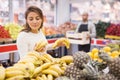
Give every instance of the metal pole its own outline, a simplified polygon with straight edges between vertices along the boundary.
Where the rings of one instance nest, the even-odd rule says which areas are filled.
[[[9,2],[9,22],[13,22],[14,20],[13,7],[13,0],[8,0]]]

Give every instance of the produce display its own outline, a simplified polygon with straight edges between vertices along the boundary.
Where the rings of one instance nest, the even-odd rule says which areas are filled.
[[[107,28],[109,27],[110,23],[106,23],[106,22],[99,21],[96,25],[95,23],[96,29],[96,33],[98,38],[104,38],[106,33]]]
[[[120,80],[120,65],[119,67],[120,63],[120,58],[119,57],[112,59],[109,55],[104,52],[100,52],[99,55],[99,56],[102,60],[106,62],[106,63],[109,68],[109,73],[114,75],[114,76],[118,78],[118,80]]]
[[[42,29],[43,33],[45,34],[47,39],[55,38],[64,37],[66,33],[66,31],[73,30],[77,29],[76,28],[76,25],[70,22],[66,22],[58,26],[50,25],[45,25]]]
[[[0,80],[56,80],[54,79],[60,76],[64,75],[64,72],[67,66],[71,64],[73,61],[73,57],[69,55],[61,57],[62,58],[54,58],[50,55],[46,53],[39,53],[35,51],[31,51],[33,52],[30,52],[25,56],[17,62],[17,63],[10,67],[6,68],[6,69],[1,66],[0,69],[0,76],[3,76],[1,77],[0,78]]]
[[[17,37],[22,28],[20,25],[13,23],[9,23],[5,24],[5,30],[7,30],[8,31],[10,35],[13,40],[16,40]]]
[[[116,39],[120,39],[120,24],[112,24],[107,28],[106,33],[106,38]]]
[[[58,26],[58,27],[57,31],[63,34],[66,34],[67,31],[74,30],[76,29],[76,24],[70,22],[66,22],[62,24]]]
[[[77,52],[73,54],[73,64],[69,65],[65,71],[65,75],[64,73],[65,76],[73,78],[75,80],[85,80],[85,78],[86,78],[88,73],[87,72],[85,68],[84,69],[84,64],[87,64],[88,63],[90,59],[89,55],[84,52],[80,51],[81,52]]]
[[[115,58],[119,57],[120,53],[120,44],[116,43],[110,43],[108,44],[104,47],[101,49],[108,54],[111,58]],[[98,55],[100,50],[96,48],[93,48],[90,53],[89,51],[88,53],[92,60],[99,61],[97,62],[102,62],[102,61],[99,57]]]
[[[4,26],[1,26],[0,24],[0,38],[11,38],[9,32],[6,30],[5,30]]]
[[[100,38],[105,38],[116,39],[120,39],[120,24],[116,24],[108,22],[109,23],[100,21],[99,22],[95,24],[96,28],[97,37]]]

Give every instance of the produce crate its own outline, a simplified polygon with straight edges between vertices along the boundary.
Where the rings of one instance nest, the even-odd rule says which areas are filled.
[[[120,40],[120,36],[109,35],[105,35],[105,38],[113,39],[118,40]]]
[[[13,40],[10,38],[0,38],[0,44],[4,44],[13,43]]]
[[[90,41],[91,40],[87,39],[87,35],[90,33],[86,31],[87,32],[77,33],[73,31],[68,31],[66,32],[66,36],[70,41],[70,43],[77,44],[81,44],[82,45],[91,43],[90,42]]]

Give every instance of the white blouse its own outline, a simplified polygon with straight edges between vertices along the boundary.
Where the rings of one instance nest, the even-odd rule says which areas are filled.
[[[35,34],[37,33],[27,32],[23,32],[25,31],[21,32],[20,32],[17,39],[17,44],[18,52],[20,56],[20,58],[24,58],[22,57],[25,56],[29,51],[33,51],[36,43],[42,39],[43,40],[47,41],[47,40],[42,32],[43,31],[39,31],[39,33]]]

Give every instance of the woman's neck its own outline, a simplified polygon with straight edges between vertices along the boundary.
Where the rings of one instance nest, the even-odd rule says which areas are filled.
[[[31,30],[31,32],[36,34],[40,31],[37,30]]]

